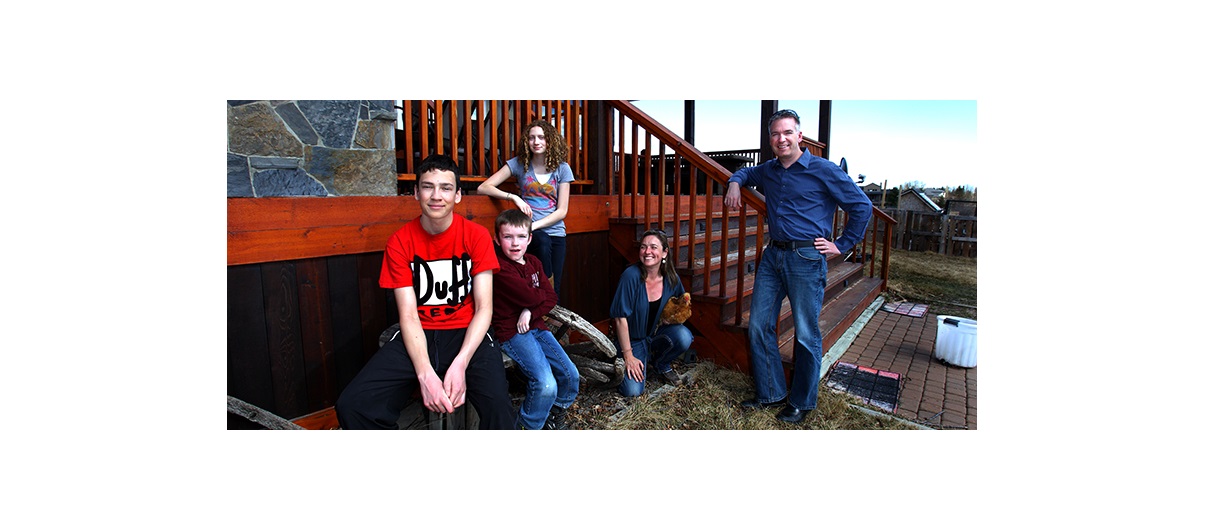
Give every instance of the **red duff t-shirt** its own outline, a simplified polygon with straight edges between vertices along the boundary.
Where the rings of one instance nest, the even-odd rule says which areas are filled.
[[[472,276],[488,270],[498,272],[499,266],[488,231],[483,227],[467,220],[463,216],[453,213],[453,221],[448,229],[437,235],[432,235],[423,230],[419,217],[407,223],[390,237],[386,246],[379,283],[382,288],[393,289],[405,287],[414,287],[420,319],[423,329],[460,329],[468,326],[473,317]]]

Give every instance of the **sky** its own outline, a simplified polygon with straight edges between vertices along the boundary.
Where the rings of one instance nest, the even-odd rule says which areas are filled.
[[[851,176],[866,175],[866,183],[876,182],[889,188],[911,181],[919,181],[930,187],[980,186],[984,178],[977,166],[977,102],[973,100],[834,100],[832,104],[830,140],[830,159],[836,163],[845,157]],[[697,100],[695,104],[696,122],[695,146],[704,151],[758,148],[766,130],[760,123],[760,100]],[[636,100],[634,104],[680,136],[684,136],[684,100]],[[778,109],[793,109],[800,115],[801,129],[806,137],[818,140],[819,100],[779,100]]]

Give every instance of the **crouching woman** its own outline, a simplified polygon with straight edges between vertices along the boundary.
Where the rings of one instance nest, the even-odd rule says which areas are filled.
[[[639,262],[628,267],[621,275],[610,309],[610,315],[614,321],[618,343],[626,365],[625,377],[619,387],[621,395],[629,397],[641,395],[644,390],[647,365],[651,364],[652,370],[670,384],[677,384],[681,378],[672,370],[671,363],[690,347],[693,341],[692,333],[682,324],[659,325],[668,299],[685,292],[669,258],[668,241],[664,233],[657,230],[649,230],[640,236]]]

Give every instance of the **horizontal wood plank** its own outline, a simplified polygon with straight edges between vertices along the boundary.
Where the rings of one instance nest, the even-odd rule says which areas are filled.
[[[368,197],[227,198],[228,243],[227,252],[228,265],[256,263],[382,251],[389,236],[407,222],[421,214],[418,202],[411,196]],[[571,197],[571,212],[565,222],[568,233],[608,231],[612,196],[575,195]],[[465,195],[455,208],[456,212],[485,227],[492,233],[495,217],[513,203],[475,194]]]
[[[227,203],[228,232],[236,232],[281,229],[316,228],[343,225],[357,226],[393,222],[403,218],[411,211],[418,212],[417,200],[412,196],[357,196],[353,197],[285,197],[263,198],[228,198]]]
[[[490,177],[482,176],[471,176],[461,175],[461,182],[473,182],[478,183],[485,182]],[[397,181],[410,182],[416,181],[416,175],[412,173],[397,173]],[[591,180],[577,179],[569,183],[573,185],[592,185],[595,183]]]

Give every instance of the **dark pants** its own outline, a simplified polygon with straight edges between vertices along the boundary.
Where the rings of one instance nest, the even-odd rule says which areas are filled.
[[[547,276],[553,280],[554,290],[559,300],[560,288],[563,283],[562,272],[565,259],[566,248],[565,237],[550,236],[542,230],[534,231],[529,249],[529,253],[535,256],[541,263]]]
[[[395,429],[403,408],[418,385],[416,372],[400,336],[387,343],[375,354],[341,393],[335,407],[340,426],[344,429]],[[513,429],[514,417],[503,363],[498,345],[488,333],[467,366],[465,376],[467,399],[480,415],[480,429]],[[424,330],[428,346],[428,356],[441,381],[463,342],[466,329],[450,330]]]

